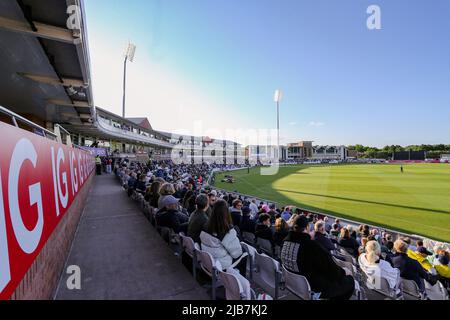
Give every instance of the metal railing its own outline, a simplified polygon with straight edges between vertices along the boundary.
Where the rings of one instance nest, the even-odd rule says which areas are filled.
[[[25,118],[21,116],[2,106],[0,106],[0,113],[4,114],[12,118],[11,119],[11,120],[15,127],[20,128],[18,124],[18,122],[24,123],[25,124],[33,128],[41,131],[43,136],[52,140],[56,140],[58,136],[54,133],[44,128]]]
[[[153,138],[148,137],[140,134],[125,130],[121,128],[118,128],[112,125],[107,121],[101,118],[102,117],[97,117],[98,128],[106,133],[115,135],[124,138],[131,140],[135,140],[142,143],[147,143],[158,146],[169,148],[173,148],[174,145],[164,141]]]

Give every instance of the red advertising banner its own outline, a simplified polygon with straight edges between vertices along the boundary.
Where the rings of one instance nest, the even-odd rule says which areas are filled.
[[[23,278],[83,186],[95,169],[95,160],[91,154],[85,151],[69,147],[31,133],[0,122],[0,132],[1,136],[0,149],[0,300],[9,299]]]

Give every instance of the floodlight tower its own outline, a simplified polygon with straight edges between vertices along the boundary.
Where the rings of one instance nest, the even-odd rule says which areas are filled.
[[[125,113],[126,97],[126,79],[127,65],[127,61],[133,62],[135,54],[136,48],[135,44],[129,43],[126,50],[125,54],[124,63],[124,70],[123,89],[123,118],[125,118],[126,112]]]
[[[275,93],[274,100],[277,105],[277,142],[278,156],[278,160],[282,159],[281,158],[280,149],[280,104],[283,98],[283,93],[282,91],[278,89]]]

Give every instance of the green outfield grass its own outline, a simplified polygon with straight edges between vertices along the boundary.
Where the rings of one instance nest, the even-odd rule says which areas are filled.
[[[262,176],[259,168],[253,168],[248,175],[246,169],[228,173],[236,177],[236,184],[221,183],[224,173],[216,175],[215,187],[263,198],[276,202],[280,205],[295,205],[306,209],[320,211],[338,216],[385,227],[413,234],[417,234],[429,237],[433,239],[450,242],[450,164],[413,164],[404,166],[405,172],[400,173],[400,165],[386,165],[330,165],[310,166],[306,165],[281,167],[277,175],[267,176]]]

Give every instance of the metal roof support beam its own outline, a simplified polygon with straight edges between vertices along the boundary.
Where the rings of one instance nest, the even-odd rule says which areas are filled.
[[[74,44],[76,39],[73,35],[72,31],[68,29],[58,27],[37,22],[33,22],[37,30],[38,31],[33,31],[29,24],[30,23],[15,20],[3,17],[0,17],[0,28],[3,29],[24,34],[31,35],[41,38],[58,41],[71,44]]]
[[[63,100],[59,100],[51,99],[46,101],[48,102],[46,103],[61,106],[79,107],[84,108],[90,108],[89,103],[84,101],[75,101],[74,99],[73,103],[71,102],[67,102]]]
[[[86,87],[86,84],[81,79],[62,78],[63,82],[62,82],[57,78],[46,76],[37,75],[25,73],[17,73],[20,75],[27,78],[40,83],[52,85],[61,85],[67,87]]]

